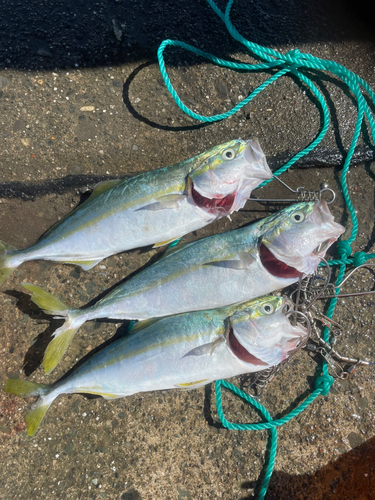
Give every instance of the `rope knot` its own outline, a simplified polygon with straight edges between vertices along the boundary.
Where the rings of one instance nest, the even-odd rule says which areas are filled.
[[[348,241],[346,240],[342,240],[338,242],[337,249],[337,253],[340,258],[346,258],[351,255],[352,251],[351,247]]]
[[[294,48],[296,49],[292,49],[285,54],[286,55],[288,55],[292,57],[297,57],[301,54],[298,48]]]
[[[316,380],[315,385],[315,389],[321,389],[321,395],[326,396],[329,392],[330,389],[334,382],[334,378],[332,376],[328,375],[320,375]]]
[[[298,61],[299,61],[301,54],[298,48],[294,48],[296,49],[293,49],[284,54],[283,59],[288,62],[291,63],[295,63]]]
[[[356,267],[358,267],[366,263],[367,261],[367,254],[364,252],[355,252],[354,255],[353,261],[353,265]]]

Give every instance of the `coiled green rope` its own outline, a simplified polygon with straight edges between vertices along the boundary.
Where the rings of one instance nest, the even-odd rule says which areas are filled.
[[[358,222],[354,207],[349,196],[346,178],[365,116],[370,127],[373,141],[375,144],[375,122],[371,111],[363,93],[367,93],[367,97],[375,106],[375,94],[367,83],[360,77],[334,61],[320,59],[309,54],[300,52],[296,49],[283,54],[273,49],[261,46],[245,39],[236,29],[230,20],[230,13],[234,0],[229,0],[224,13],[217,7],[213,0],[206,0],[211,7],[224,23],[232,37],[265,62],[256,64],[248,64],[226,61],[183,42],[171,40],[163,41],[157,52],[161,74],[168,89],[180,109],[194,119],[204,122],[212,122],[224,119],[234,114],[247,104],[269,85],[284,75],[292,74],[305,84],[316,98],[319,104],[319,109],[323,119],[321,130],[313,141],[273,174],[278,176],[292,166],[295,162],[315,148],[323,139],[328,129],[330,121],[328,107],[324,98],[312,81],[302,72],[305,68],[330,72],[339,78],[351,91],[357,102],[358,112],[353,137],[343,167],[340,180],[344,198],[352,223],[352,229],[349,239],[338,243],[338,259],[329,261],[329,265],[339,265],[336,293],[338,293],[348,264],[359,266],[371,258],[375,258],[375,254],[367,254],[363,252],[356,252],[352,258],[351,244],[355,241],[358,230]],[[205,116],[195,113],[182,102],[172,85],[165,67],[163,53],[167,46],[179,47],[204,58],[220,66],[236,70],[258,71],[274,68],[279,70],[269,78],[229,111],[212,116]],[[334,380],[329,374],[327,362],[323,362],[322,375],[316,379],[314,392],[302,403],[287,415],[279,420],[273,420],[266,409],[258,402],[233,385],[223,380],[215,381],[217,409],[220,420],[225,427],[234,430],[269,430],[269,459],[258,498],[261,500],[265,497],[275,462],[277,442],[277,428],[299,414],[320,395],[327,395]],[[255,424],[237,424],[228,422],[224,415],[221,398],[221,387],[225,387],[257,409],[267,422]],[[326,316],[332,318],[338,298],[331,298]],[[326,327],[323,334],[324,341],[329,342],[329,332]],[[265,181],[262,186],[271,181]]]

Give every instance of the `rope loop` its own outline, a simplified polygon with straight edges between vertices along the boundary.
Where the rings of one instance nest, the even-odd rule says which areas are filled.
[[[324,396],[328,395],[330,389],[334,382],[334,378],[331,376],[327,374],[328,375],[322,375],[317,378],[315,384],[315,389],[317,390],[321,390],[321,395]]]
[[[350,243],[346,240],[342,240],[338,242],[337,249],[337,253],[340,258],[344,259],[350,256],[352,252],[352,249]]]
[[[355,252],[353,258],[353,265],[356,267],[358,267],[366,263],[368,259],[368,257],[366,253],[364,252]]]

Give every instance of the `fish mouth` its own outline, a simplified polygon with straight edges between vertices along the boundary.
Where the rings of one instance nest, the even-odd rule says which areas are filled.
[[[264,362],[247,351],[240,343],[236,337],[231,327],[228,334],[228,345],[233,354],[239,359],[244,362],[249,363],[256,366],[268,366],[268,364]]]
[[[229,213],[234,203],[236,194],[235,192],[229,194],[224,197],[220,198],[207,198],[201,195],[194,187],[194,183],[192,183],[191,190],[191,195],[193,199],[195,204],[200,208],[205,208],[209,213],[220,212]]]
[[[286,278],[284,279],[293,278],[299,278],[300,273],[297,269],[293,267],[288,265],[275,257],[273,253],[261,242],[259,249],[259,254],[261,262],[264,268],[272,275],[279,278]]]
[[[324,255],[326,251],[334,241],[336,241],[335,237],[334,239],[328,239],[318,245],[313,252],[314,255],[320,256]]]

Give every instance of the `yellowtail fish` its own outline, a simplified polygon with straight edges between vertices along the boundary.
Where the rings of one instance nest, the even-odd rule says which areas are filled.
[[[227,216],[243,207],[252,190],[272,175],[258,141],[233,140],[213,148],[204,153],[172,166],[148,172],[126,180],[112,180],[99,183],[88,200],[54,226],[35,244],[24,250],[15,250],[0,241],[0,284],[4,282],[14,269],[26,261],[41,259],[80,265],[84,270],[88,270],[107,257],[124,251],[149,245],[160,246],[177,239],[190,232],[201,228],[223,216]]]
[[[100,395],[107,399],[120,398],[140,392],[175,388],[188,389],[196,388],[218,379],[228,378],[242,374],[259,371],[280,364],[307,339],[307,329],[301,325],[292,326],[287,315],[292,305],[287,297],[269,296],[221,309],[187,313],[138,323],[130,334],[116,341],[99,351],[69,375],[49,386],[17,379],[10,379],[6,382],[4,391],[23,397],[40,396],[26,417],[29,437],[34,434],[50,405],[60,394],[83,393]]]
[[[305,275],[314,272],[328,248],[344,231],[344,227],[334,221],[325,201],[298,203],[253,224],[233,231],[208,237],[167,251],[164,257],[112,291],[92,306],[76,310],[35,285],[23,284],[25,288],[32,292],[32,300],[48,314],[65,318],[65,323],[57,330],[44,355],[43,366],[46,372],[50,372],[61,358],[78,328],[86,321],[101,318],[142,320],[185,312],[217,308],[263,296],[297,282],[301,273]]]

